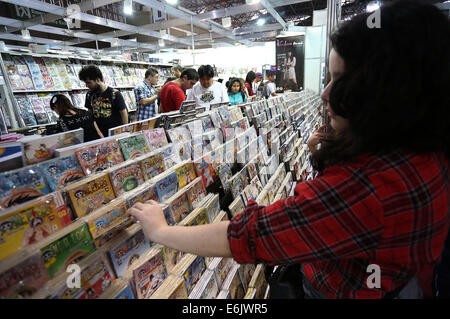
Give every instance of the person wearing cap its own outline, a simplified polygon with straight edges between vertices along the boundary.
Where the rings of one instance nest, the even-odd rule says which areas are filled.
[[[252,87],[252,91],[255,92],[257,91],[259,85],[262,80],[263,75],[261,74],[263,73],[258,72],[254,75],[256,75],[255,79],[253,80]]]

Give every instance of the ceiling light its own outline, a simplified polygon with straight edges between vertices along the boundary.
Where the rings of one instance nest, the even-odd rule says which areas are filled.
[[[231,27],[232,23],[231,17],[226,17],[222,18],[222,26],[226,28],[227,28]]]
[[[166,0],[167,3],[171,5],[176,5],[178,2],[178,0]]]
[[[257,25],[261,26],[265,24],[265,19],[262,18],[258,19],[257,24]]]
[[[132,0],[124,0],[124,6],[123,10],[125,14],[130,15],[133,13],[132,2]]]
[[[379,9],[380,8],[380,4],[379,1],[372,1],[368,3],[366,7],[366,11],[369,12],[373,12]]]
[[[256,4],[260,2],[260,0],[246,0],[246,4],[249,5],[251,5]]]
[[[23,29],[22,31],[21,29],[22,38],[25,39],[31,39],[30,33],[29,30],[25,29]]]
[[[160,47],[164,47],[165,46],[165,42],[164,39],[160,39],[158,40],[158,44]]]

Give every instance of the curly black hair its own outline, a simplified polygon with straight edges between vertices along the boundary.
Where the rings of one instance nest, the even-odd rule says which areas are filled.
[[[402,149],[418,153],[443,152],[449,157],[450,135],[450,96],[448,90],[450,79],[450,23],[448,18],[433,5],[409,1],[398,1],[381,7],[381,28],[369,28],[367,22],[370,13],[362,14],[339,26],[330,38],[333,49],[343,58],[345,65],[345,74],[333,83],[330,94],[330,106],[335,113],[349,120],[349,130],[343,134],[332,134],[333,138],[328,139],[322,143],[322,148],[313,155],[314,167],[319,170],[343,162],[351,160],[362,153],[381,154]]]
[[[99,78],[103,83],[103,76],[101,70],[95,65],[89,65],[82,68],[79,73],[79,79],[82,81],[86,81],[91,80],[95,81]]]

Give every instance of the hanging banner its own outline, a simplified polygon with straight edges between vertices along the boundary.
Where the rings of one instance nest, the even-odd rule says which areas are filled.
[[[304,35],[298,35],[300,36],[276,38],[276,59],[277,73],[275,82],[278,90],[282,89],[295,91],[302,90],[304,85],[304,55],[305,57],[304,48]]]

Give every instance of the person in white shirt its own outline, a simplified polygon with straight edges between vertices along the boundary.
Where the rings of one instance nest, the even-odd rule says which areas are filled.
[[[276,90],[276,86],[274,82],[275,81],[275,77],[276,75],[274,71],[267,71],[266,74],[266,80],[265,85],[267,86],[266,93],[266,98],[270,97],[271,96],[277,96]]]
[[[209,65],[202,65],[198,70],[199,77],[200,81],[191,88],[193,89],[187,90],[187,100],[194,100],[198,106],[206,106],[206,111],[209,111],[210,104],[215,103],[229,102],[229,99],[226,87],[225,87],[220,83],[213,80],[214,74],[214,69]]]

